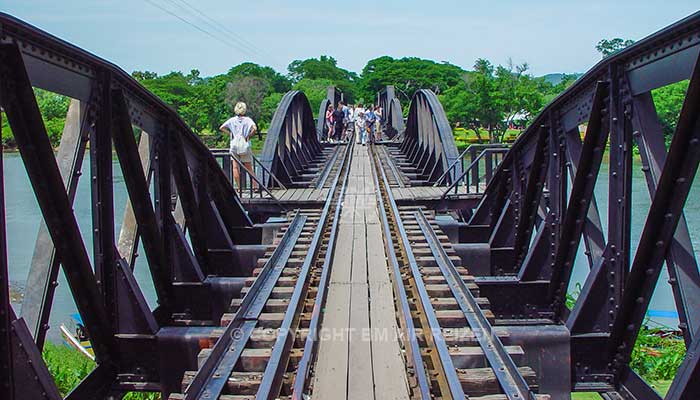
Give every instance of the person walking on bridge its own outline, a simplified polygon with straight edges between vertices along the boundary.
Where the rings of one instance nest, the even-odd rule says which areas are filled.
[[[374,144],[375,140],[375,124],[377,119],[374,110],[373,104],[371,107],[370,105],[365,113],[366,136],[369,136],[369,142]]]
[[[355,110],[354,105],[348,106],[348,111],[346,115],[345,122],[346,127],[345,128],[345,135],[344,140],[348,142],[348,143],[352,140],[353,136],[354,123],[355,117]]]
[[[237,102],[234,107],[234,112],[235,116],[229,119],[222,124],[219,130],[230,135],[230,153],[232,158],[236,158],[240,161],[251,176],[251,182],[254,189],[257,189],[257,185],[253,179],[254,173],[252,162],[253,162],[253,155],[250,144],[250,140],[256,131],[257,127],[254,121],[249,117],[245,116],[248,108],[244,102]],[[245,181],[241,183],[240,176],[240,168],[238,162],[234,159],[232,162],[232,170],[234,183],[237,182],[241,188],[245,188]]]
[[[325,120],[324,129],[322,137],[322,142],[328,141],[332,141],[333,117],[334,108],[332,104],[329,104],[326,111],[325,116]]]
[[[358,104],[354,111],[354,120],[353,120],[355,127],[355,134],[356,138],[355,139],[357,144],[364,143],[363,139],[365,130],[364,115],[365,110],[364,109],[362,103],[358,103]]]
[[[383,112],[381,107],[379,106],[378,105],[375,109],[374,113],[376,117],[375,130],[375,142],[381,141],[382,137],[382,129],[381,129],[383,122]]]
[[[343,103],[339,102],[338,106],[332,115],[334,124],[333,139],[337,141],[342,141],[343,137],[344,127],[344,123],[345,115],[343,111]]]

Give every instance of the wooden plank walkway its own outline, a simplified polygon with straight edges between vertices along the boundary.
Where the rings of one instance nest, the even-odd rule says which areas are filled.
[[[324,188],[320,189],[310,188],[290,188],[288,189],[277,189],[271,190],[272,195],[279,201],[285,203],[289,202],[298,203],[324,203],[330,189]],[[249,191],[244,191],[240,197],[244,203],[251,202],[258,202],[273,201],[266,193],[263,193],[262,199],[259,193],[253,193],[252,198]]]
[[[401,188],[397,187],[392,188],[393,195],[396,201],[425,200],[439,200],[448,186],[413,186]],[[453,188],[449,194],[452,197],[456,196],[462,198],[480,197],[483,193],[485,187],[481,187],[481,193],[476,193],[476,188],[472,186],[468,194],[466,188],[464,185],[458,187],[456,195]]]
[[[393,291],[385,256],[382,233],[376,202],[375,191],[367,148],[355,147],[342,210],[321,334],[312,397],[318,399],[409,399],[409,393],[404,361],[399,341],[399,333],[394,306]]]

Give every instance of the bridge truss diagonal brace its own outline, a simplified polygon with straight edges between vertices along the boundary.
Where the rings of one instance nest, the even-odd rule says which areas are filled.
[[[671,244],[700,161],[700,56],[696,60],[687,93],[670,147],[657,186],[626,283],[619,311],[611,333],[609,349],[614,371],[618,379],[624,375],[631,356],[633,346],[642,324],[669,248]],[[671,388],[672,395],[669,399],[682,399],[689,398],[692,388],[697,388],[700,384],[700,378],[697,374],[693,375],[690,371],[697,371],[697,356],[687,353],[691,356],[686,359]],[[696,337],[689,347],[689,350],[698,346]]]
[[[565,306],[566,291],[568,287],[578,246],[583,232],[585,220],[590,204],[608,136],[607,116],[605,112],[605,101],[609,94],[609,88],[607,83],[599,82],[596,88],[588,129],[585,137],[578,170],[574,178],[569,201],[569,207],[566,208],[562,223],[563,227],[554,259],[554,267],[552,273],[549,295],[553,303],[553,310],[559,317]]]
[[[134,212],[148,262],[149,267],[160,306],[166,309],[170,306],[172,296],[171,289],[172,278],[167,265],[167,258],[162,247],[163,238],[157,228],[156,215],[151,200],[149,188],[136,144],[125,98],[120,90],[115,90],[110,93],[113,110],[111,127],[115,150],[119,158],[131,205]]]
[[[679,326],[684,336],[686,345],[690,345],[700,326],[700,275],[685,216],[681,215],[673,240],[666,255],[666,263],[680,323]],[[662,129],[656,111],[651,94],[648,92],[634,97],[633,135],[640,150],[640,154],[649,192],[652,199],[656,192],[658,181],[667,158]]]
[[[19,49],[14,45],[0,45],[0,89],[2,104],[10,123],[41,211],[61,262],[78,309],[87,329],[91,332],[92,343],[98,363],[118,358],[112,328],[90,262],[72,207],[64,186],[42,118]]]
[[[25,321],[38,347],[42,349],[48,328],[50,313],[57,282],[60,263],[45,223],[41,221],[30,268],[27,280],[27,291],[22,303],[21,316]],[[69,106],[58,152],[56,156],[59,167],[70,201],[74,201],[80,176],[87,142],[89,135],[90,123],[88,119],[90,103],[72,99]]]

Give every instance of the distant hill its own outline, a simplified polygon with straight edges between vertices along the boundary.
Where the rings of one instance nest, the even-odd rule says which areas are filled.
[[[546,82],[548,82],[552,84],[552,85],[556,85],[561,82],[566,75],[573,75],[577,78],[584,74],[580,73],[567,74],[561,73],[551,73],[543,76],[542,76]]]

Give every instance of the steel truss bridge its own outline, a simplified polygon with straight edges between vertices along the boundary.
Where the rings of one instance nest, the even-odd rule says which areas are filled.
[[[331,87],[316,120],[305,94],[290,91],[280,102],[254,170],[233,183],[230,170],[239,159],[206,147],[173,110],[114,65],[11,16],[0,13],[0,102],[13,133],[42,216],[23,303],[10,305],[6,237],[14,234],[5,224],[4,185],[0,187],[0,381],[5,399],[62,399],[42,358],[59,273],[62,269],[94,351],[96,366],[66,399],[122,398],[129,391],[155,391],[170,399],[374,398],[568,399],[573,391],[598,392],[604,399],[661,399],[630,367],[633,346],[664,267],[671,288],[687,352],[665,399],[700,399],[700,273],[683,210],[700,161],[700,14],[692,15],[601,61],[546,107],[512,146],[474,145],[459,153],[439,99],[430,90],[419,90],[412,99],[406,120],[392,86],[376,95],[386,114],[383,140],[371,146],[320,143],[324,108],[342,97]],[[72,98],[58,154],[53,152],[34,94],[34,86]],[[683,80],[690,82],[670,146],[666,148],[651,90]],[[632,252],[632,147],[638,147],[651,203],[637,244]],[[79,178],[89,179],[92,203],[92,249],[86,246],[72,207]],[[129,197],[120,232],[115,232],[113,151],[118,158]],[[577,256],[590,268],[574,307],[567,307],[566,296]],[[134,275],[136,257],[145,257],[151,282],[138,282]],[[605,173],[608,182],[606,202],[596,201],[596,182]],[[153,285],[158,306],[148,307],[142,286]],[[394,335],[358,336],[364,328]],[[610,169],[600,169],[606,151]]]

